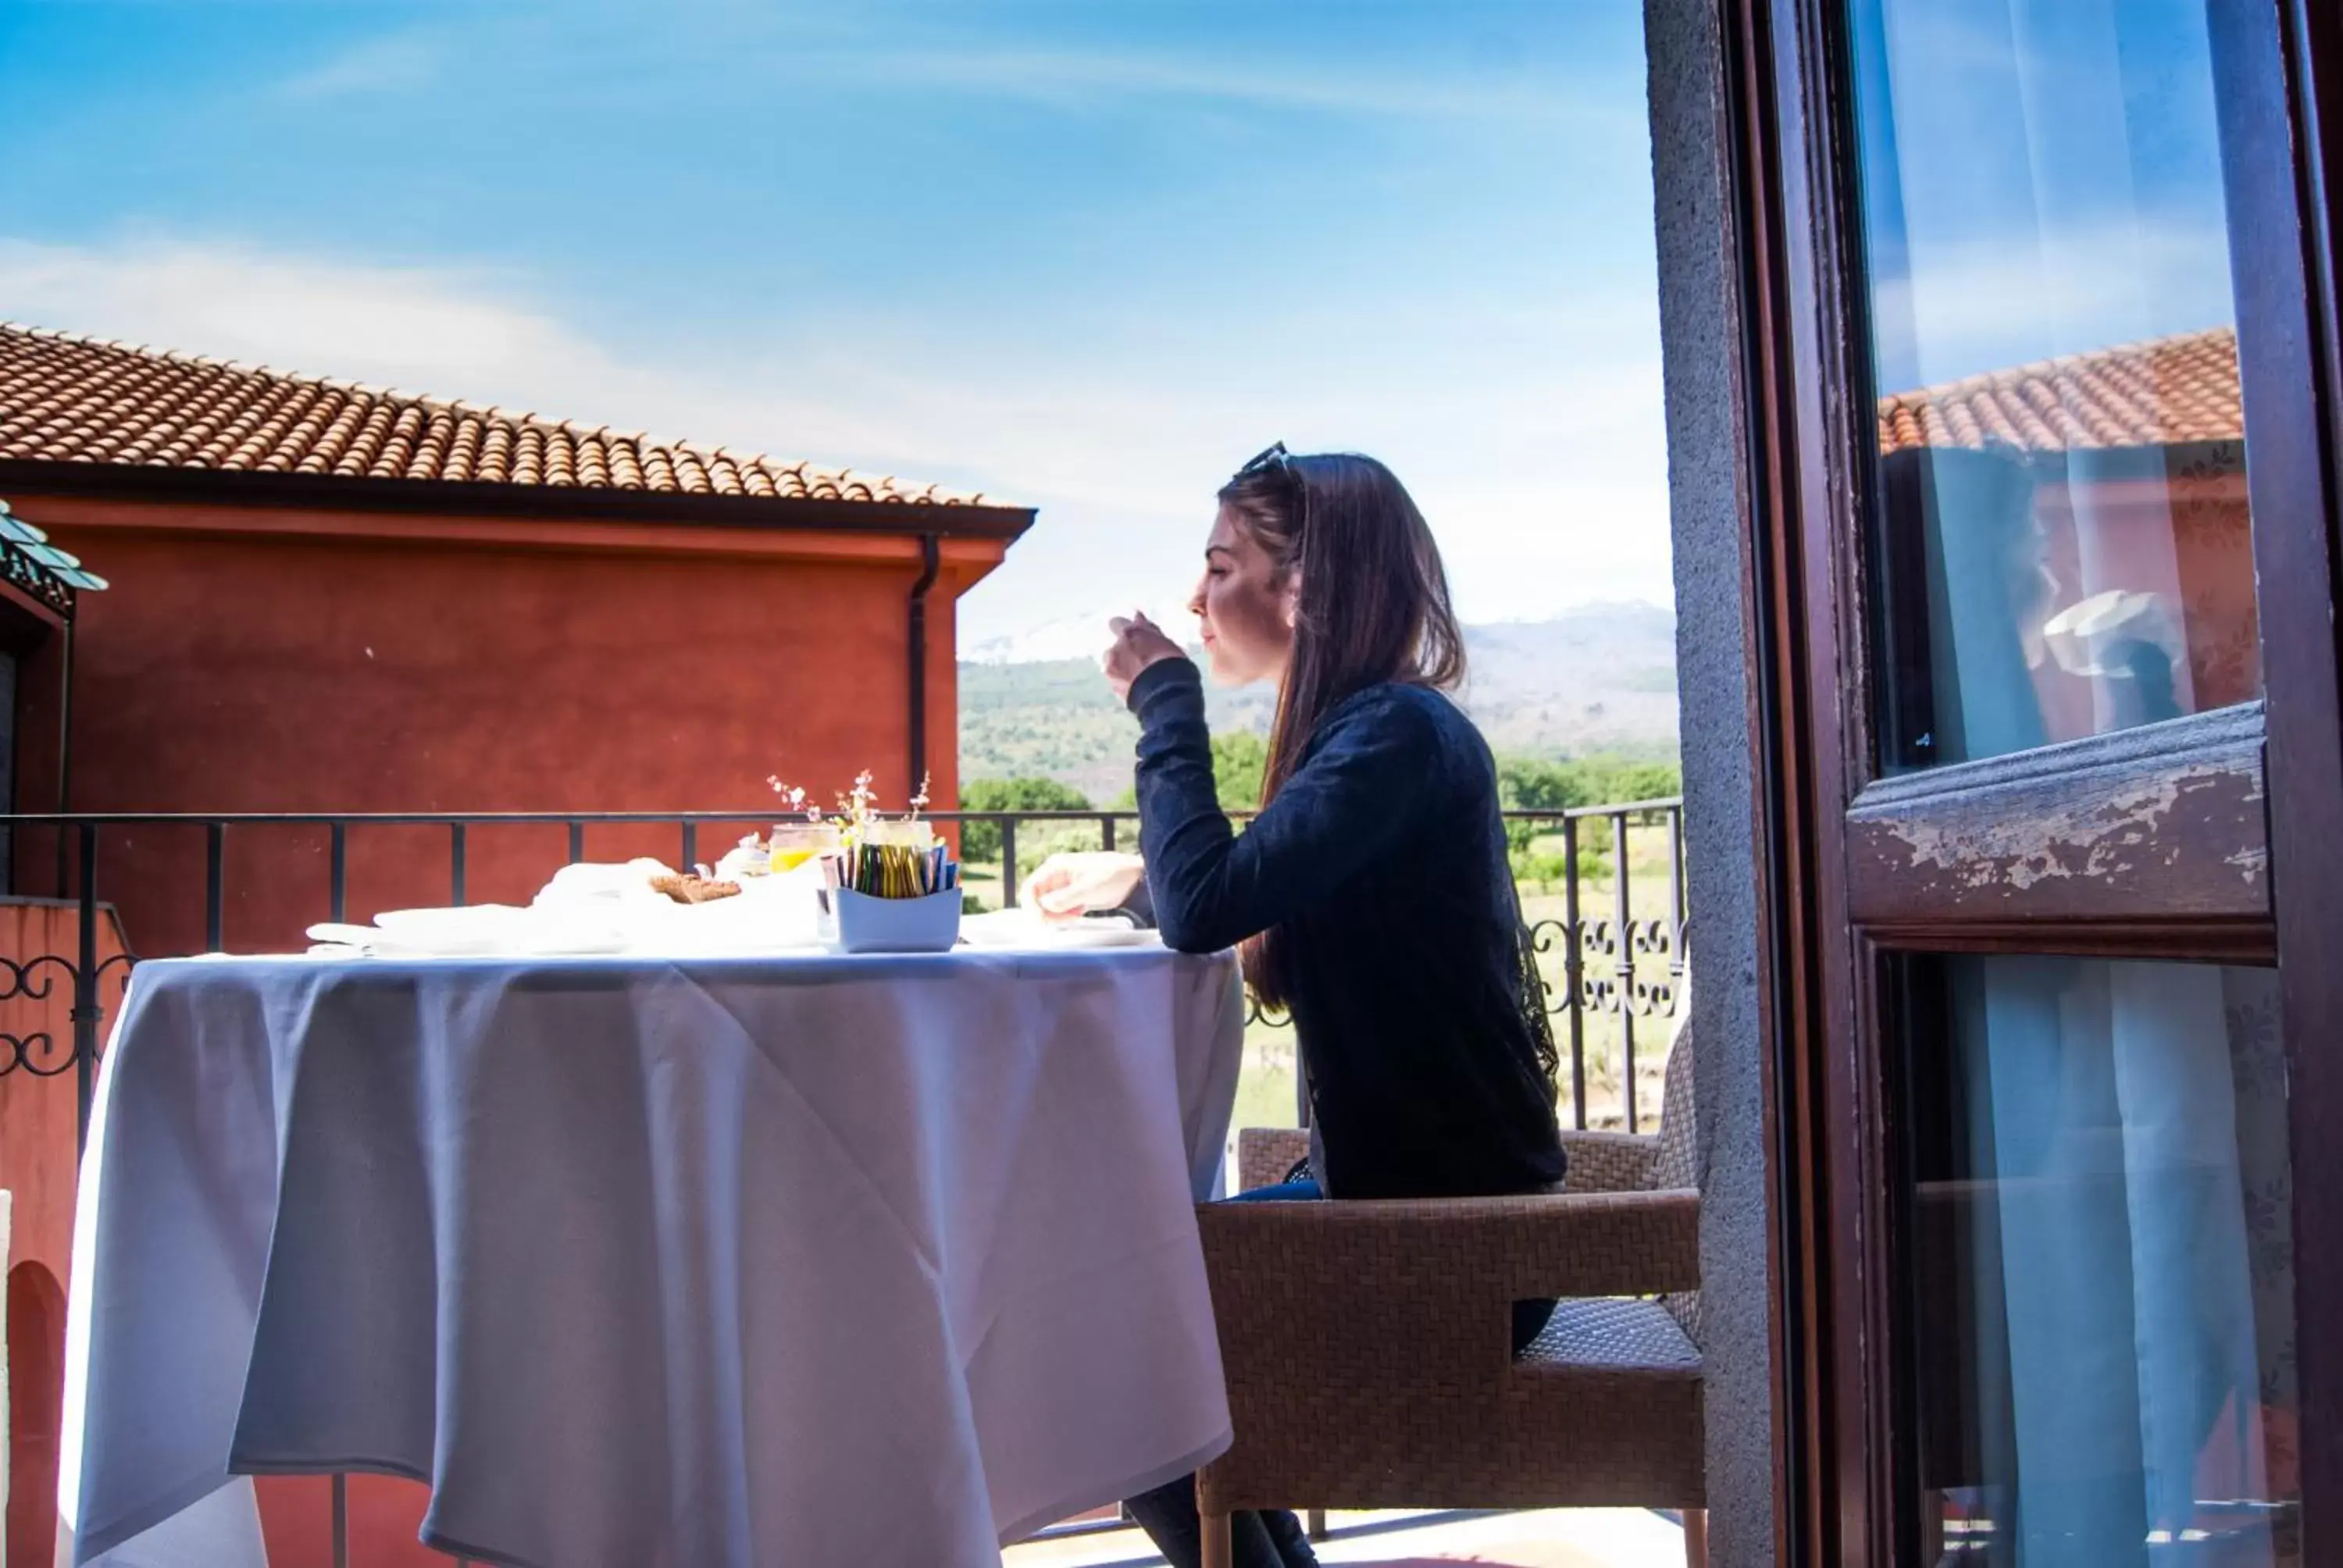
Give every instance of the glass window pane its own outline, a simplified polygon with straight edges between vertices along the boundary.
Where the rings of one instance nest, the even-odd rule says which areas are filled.
[[[2068,1568],[2197,1563],[2272,1568],[2298,1562],[2296,1366],[2286,1081],[2274,971],[2175,963],[1995,957],[1910,960],[1903,967],[1894,1019],[1912,1141],[1901,1191],[1914,1336],[1911,1386],[1918,1432],[1914,1485],[1927,1534],[1920,1561]]]
[[[1871,516],[1882,769],[1888,772],[2001,754],[2252,699],[2260,681],[2230,266],[2204,0],[1850,0],[1864,243],[1879,461]]]

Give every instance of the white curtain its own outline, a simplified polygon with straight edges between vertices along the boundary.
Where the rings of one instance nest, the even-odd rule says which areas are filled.
[[[2007,1383],[1986,1377],[1979,1423],[1990,1509],[2015,1541],[2010,1560],[2025,1568],[2108,1568],[2148,1563],[2197,1522],[2198,1470],[2263,1477],[2258,1453],[2264,1362],[2248,1240],[2228,995],[2270,980],[2203,965],[2007,957],[1955,961],[1953,993],[1973,1170],[1991,1181],[1998,1255],[1965,1271],[1987,1298],[1975,1302],[1988,1365],[2006,1354]],[[1956,689],[1957,704],[1938,706],[1960,755],[1993,755],[2039,744],[2041,728],[2009,595],[2008,551],[2026,528],[2025,495],[1989,457],[1957,455],[1936,463],[1930,531],[1932,648],[1938,689]],[[2283,1173],[2283,1081],[2260,1087],[2249,1118],[2266,1146],[2274,1089],[2281,1136],[2275,1170]],[[2271,1563],[2247,1547],[2225,1563]],[[2217,1437],[2240,1452],[2212,1455]]]
[[[1969,1081],[1971,1158],[1992,1177],[1998,1257],[1975,1260],[1968,1274],[1995,1297],[1976,1302],[1979,1321],[1996,1325],[2008,1381],[1986,1377],[1982,1421],[1984,1475],[2016,1563],[2095,1568],[2155,1562],[2152,1542],[2175,1543],[2199,1523],[2199,1471],[2268,1488],[2260,1452],[2264,1349],[2247,1239],[2224,971],[2197,966],[2042,959],[1979,960],[1960,965],[1955,993]],[[2268,1544],[2234,1543],[2225,1563],[2273,1563]],[[2264,1305],[2283,1311],[2286,1281],[2263,1276]],[[2231,970],[2228,985],[2247,988],[2268,978]]]

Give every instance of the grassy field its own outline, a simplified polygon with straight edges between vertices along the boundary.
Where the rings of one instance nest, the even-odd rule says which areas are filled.
[[[1298,1124],[1293,1033],[1290,1026],[1261,1021],[1249,1027],[1233,1126],[1290,1127]],[[1613,1010],[1586,1010],[1582,1015],[1581,1038],[1587,1100],[1584,1125],[1598,1129],[1624,1129],[1624,1036],[1614,993]],[[1627,856],[1630,918],[1637,923],[1664,920],[1669,913],[1667,833],[1654,827],[1630,827]],[[1638,1130],[1650,1131],[1656,1126],[1665,1055],[1676,1021],[1665,1014],[1634,1018],[1636,1101]],[[1020,871],[1028,870],[1053,849],[1098,847],[1096,826],[1069,823],[1030,826],[1019,835]],[[1606,861],[1602,875],[1581,874],[1578,911],[1582,921],[1615,919],[1616,886]],[[1534,926],[1564,920],[1569,901],[1562,886],[1531,884],[1520,888],[1524,918]],[[965,869],[965,885],[984,908],[1001,907],[1000,867],[975,863]],[[1549,926],[1540,964],[1554,1005],[1559,1005],[1564,957],[1561,931]],[[1569,1016],[1563,1012],[1552,1020],[1555,1041],[1564,1060],[1559,1088],[1564,1123],[1572,1126]],[[1666,955],[1643,954],[1635,959],[1634,976],[1646,986],[1668,981],[1670,960]],[[1614,979],[1618,959],[1589,950],[1584,960],[1592,977]],[[1558,852],[1559,839],[1535,843],[1533,851]]]

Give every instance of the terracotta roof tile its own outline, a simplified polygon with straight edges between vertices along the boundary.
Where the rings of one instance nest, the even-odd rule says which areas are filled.
[[[437,480],[794,499],[842,499],[886,504],[999,506],[987,497],[674,442],[413,395],[0,323],[0,457],[421,481]]]
[[[2036,453],[2242,440],[2243,418],[2234,330],[2225,327],[2045,361],[1882,398],[1877,417],[1881,455],[1929,447],[1978,447],[1998,442]]]

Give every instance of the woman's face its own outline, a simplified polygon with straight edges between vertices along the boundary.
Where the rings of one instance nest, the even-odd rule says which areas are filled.
[[[1205,550],[1206,570],[1188,608],[1199,618],[1211,674],[1216,682],[1231,687],[1282,678],[1292,649],[1298,583],[1279,576],[1273,560],[1229,507],[1220,508]]]

